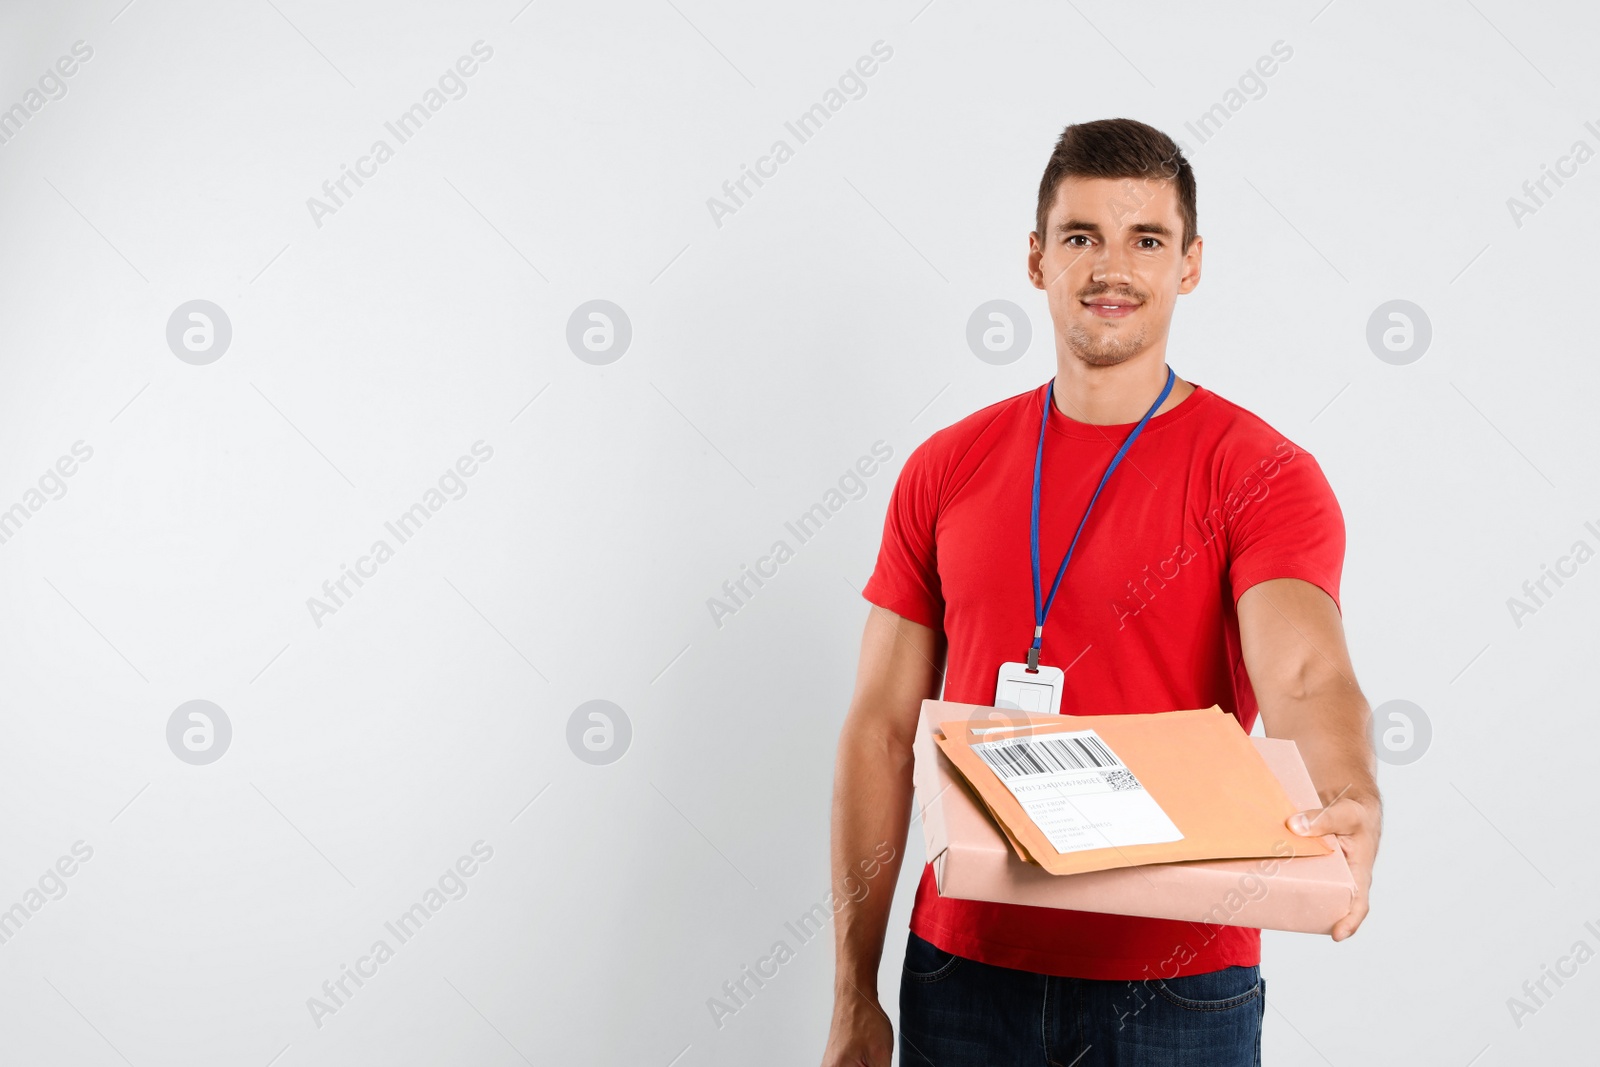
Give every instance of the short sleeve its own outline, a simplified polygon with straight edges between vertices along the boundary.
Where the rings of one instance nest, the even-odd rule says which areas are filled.
[[[899,474],[889,500],[875,568],[862,592],[865,599],[902,617],[937,630],[943,630],[944,601],[936,563],[936,524],[940,495],[940,472],[931,438],[913,450]]]
[[[1339,590],[1346,543],[1342,511],[1322,469],[1312,455],[1285,441],[1268,457],[1252,465],[1235,483],[1221,504],[1225,514],[1230,514],[1228,574],[1235,603],[1250,586],[1274,578],[1298,578],[1320,587],[1340,606]]]

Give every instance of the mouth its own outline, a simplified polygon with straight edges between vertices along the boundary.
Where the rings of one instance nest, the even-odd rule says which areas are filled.
[[[1094,298],[1080,302],[1091,312],[1098,317],[1109,319],[1125,318],[1136,312],[1142,304],[1121,298]]]

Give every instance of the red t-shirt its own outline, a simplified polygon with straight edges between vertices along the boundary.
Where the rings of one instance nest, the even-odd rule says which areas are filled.
[[[1085,527],[1045,625],[1041,662],[1066,669],[1062,711],[1079,714],[1141,713],[1220,706],[1250,731],[1258,711],[1241,652],[1235,601],[1250,585],[1285,576],[1313,582],[1337,602],[1346,536],[1339,506],[1317,461],[1253,414],[1198,385],[1179,405],[1152,418],[1105,487]],[[988,406],[935,433],[910,453],[892,492],[875,569],[862,593],[874,604],[945,633],[949,642],[943,700],[992,706],[1000,663],[1025,659],[1034,632],[1029,533],[1033,470],[1046,385]],[[924,868],[910,923],[912,931],[941,948],[981,962],[1061,976],[1108,979],[1167,977],[1259,963],[1260,939],[1256,929],[944,898],[938,895],[931,865]],[[1041,498],[1041,586],[1045,595],[1097,482],[1134,424],[1097,426],[1072,420],[1052,405],[1043,463]]]

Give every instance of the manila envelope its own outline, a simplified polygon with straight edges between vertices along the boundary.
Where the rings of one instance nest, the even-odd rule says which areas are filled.
[[[936,743],[998,823],[1018,855],[1054,874],[1074,874],[1147,864],[1218,859],[1282,857],[1286,819],[1298,810],[1235,719],[1217,708],[1128,715],[1033,715],[998,711],[999,721],[985,717],[993,708],[936,702],[951,717],[941,718]],[[1081,731],[1091,729],[1133,775],[1181,838],[1149,843],[1109,843],[1076,851],[1059,852],[991,767],[973,748],[973,744]],[[1084,811],[1080,822],[1097,826],[1089,817],[1097,803],[1137,802],[1132,795],[1050,799]],[[1320,855],[1332,851],[1320,838],[1294,838],[1293,855]]]

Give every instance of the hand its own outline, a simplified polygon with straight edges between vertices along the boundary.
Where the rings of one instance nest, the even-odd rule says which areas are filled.
[[[877,1001],[855,991],[840,994],[836,1000],[831,1028],[821,1067],[890,1067],[894,1043],[893,1026]]]
[[[1346,795],[1338,798],[1326,807],[1298,813],[1286,820],[1290,829],[1305,837],[1331,833],[1337,835],[1355,882],[1355,894],[1350,911],[1336,923],[1331,932],[1333,940],[1342,941],[1355,933],[1368,913],[1371,877],[1381,831],[1381,809],[1376,797],[1360,798]]]

